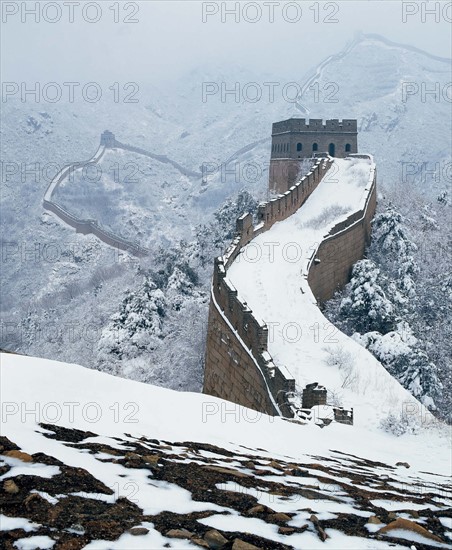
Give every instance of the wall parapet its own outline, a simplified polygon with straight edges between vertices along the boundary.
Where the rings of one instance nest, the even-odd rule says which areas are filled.
[[[254,226],[253,217],[249,212],[242,215],[236,220],[236,236],[223,255],[215,259],[213,277],[211,307],[218,307],[237,337],[249,350],[275,403],[269,413],[277,415],[294,416],[287,398],[287,394],[295,391],[295,381],[286,368],[276,366],[268,350],[268,326],[252,312],[246,303],[240,299],[237,291],[227,277],[227,271],[244,247],[257,236],[271,228],[273,224],[289,217],[298,210],[317,186],[333,162],[332,158],[323,158],[317,160],[311,171],[303,177],[285,193],[265,203],[260,204],[258,210],[258,223]]]
[[[268,350],[268,326],[251,311],[246,302],[241,300],[236,289],[227,277],[227,271],[244,247],[258,235],[270,229],[274,223],[286,219],[298,210],[325,176],[333,161],[328,155],[322,155],[308,174],[299,180],[285,193],[270,201],[259,205],[256,226],[250,213],[244,214],[236,220],[236,236],[223,255],[215,259],[209,320],[209,328],[218,335],[210,335],[207,342],[204,392],[219,396],[269,414],[293,417],[296,409],[290,399],[296,390],[295,380],[284,366],[276,365]],[[370,237],[370,222],[375,212],[376,200],[376,169],[372,167],[368,183],[363,191],[363,207],[332,227],[310,259],[306,276],[316,299],[320,302],[331,296],[338,285],[347,282],[353,264],[363,256],[366,243]],[[254,378],[254,383],[259,386],[256,392],[261,394],[250,399],[247,394],[236,390],[240,375],[236,369],[251,369],[260,371]],[[233,347],[233,339],[237,346],[243,346],[254,361],[250,363],[241,356],[242,364],[238,360],[231,366],[220,352],[218,341]],[[329,243],[336,239],[342,244],[338,254],[341,259],[337,274],[331,272],[325,259],[330,254]],[[338,413],[338,422],[353,423],[353,419]],[[349,156],[369,159],[373,165],[372,156],[355,154]],[[225,336],[223,331],[229,331],[229,336]],[[260,376],[265,384],[259,384]]]
[[[370,242],[371,228],[371,221],[376,211],[376,182],[377,172],[371,155],[354,154],[350,157],[368,159],[372,164],[367,185],[364,189],[362,207],[342,221],[333,226],[323,238],[320,244],[312,254],[307,267],[306,276],[308,283],[318,303],[322,304],[333,296],[335,292],[344,286],[350,279],[352,267],[357,261],[363,257],[366,245]]]

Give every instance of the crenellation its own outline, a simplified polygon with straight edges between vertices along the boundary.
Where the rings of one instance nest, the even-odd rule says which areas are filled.
[[[236,236],[224,255],[215,259],[211,300],[209,312],[209,327],[214,326],[218,331],[208,331],[206,351],[204,392],[216,395],[265,413],[275,415],[293,416],[293,409],[287,397],[296,390],[295,381],[285,367],[276,365],[268,351],[268,328],[263,321],[257,319],[246,303],[241,301],[239,294],[227,277],[227,270],[248,243],[257,235],[271,228],[274,223],[286,219],[301,207],[323,178],[333,163],[332,155],[317,153],[313,168],[305,175],[300,178],[297,159],[272,159],[273,168],[284,181],[280,196],[258,205],[257,226],[253,225],[253,216],[248,213],[238,217],[236,224]],[[320,304],[348,281],[353,263],[363,257],[365,245],[369,238],[376,202],[376,171],[372,171],[369,180],[367,199],[362,209],[334,226],[311,257],[306,278],[317,300]],[[330,132],[339,138],[356,132],[356,120],[351,119],[323,121],[319,119],[291,119],[273,124],[274,135],[286,135],[294,130],[310,132],[320,144],[320,134]],[[334,411],[337,422],[353,423],[353,412],[338,409]],[[372,159],[369,155],[358,155],[355,150],[349,153],[355,157]]]

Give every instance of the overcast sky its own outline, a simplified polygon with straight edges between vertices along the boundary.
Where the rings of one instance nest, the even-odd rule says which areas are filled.
[[[358,31],[380,34],[393,41],[407,43],[439,56],[451,57],[452,10],[448,2],[428,2],[428,9],[437,9],[437,14],[425,14],[426,2],[401,2],[392,0],[321,2],[241,2],[236,16],[224,12],[234,8],[235,2],[162,1],[118,2],[107,0],[95,2],[67,2],[60,0],[61,14],[57,12],[56,2],[39,2],[39,21],[35,21],[36,15],[26,13],[22,3],[2,0],[2,81],[29,81],[142,81],[148,79],[157,83],[166,77],[177,77],[193,67],[231,64],[278,75],[289,75],[294,67],[297,77],[327,56],[340,50]],[[38,2],[28,2],[27,6],[30,10]],[[123,22],[126,17],[137,22]],[[403,9],[406,15],[403,23]]]

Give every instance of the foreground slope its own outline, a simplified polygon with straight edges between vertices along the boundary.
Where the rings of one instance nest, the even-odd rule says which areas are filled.
[[[417,435],[398,438],[359,427],[334,424],[323,430],[314,425],[301,425],[264,415],[206,395],[180,393],[114,377],[75,365],[6,354],[1,354],[2,436],[0,442],[0,488],[3,504],[0,519],[0,535],[3,548],[98,548],[123,550],[129,548],[187,548],[198,547],[247,549],[258,548],[354,548],[358,549],[399,548],[445,548],[451,536],[451,491],[447,484],[451,461],[446,439],[438,428],[423,430]]]

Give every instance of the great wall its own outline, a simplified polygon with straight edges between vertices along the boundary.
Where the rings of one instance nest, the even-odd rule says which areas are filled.
[[[97,220],[79,218],[55,201],[54,195],[58,187],[66,178],[71,177],[76,170],[81,170],[87,166],[96,164],[100,162],[105,153],[106,149],[120,149],[136,153],[173,166],[183,174],[189,177],[201,177],[201,173],[195,172],[185,168],[165,155],[154,154],[141,148],[122,143],[117,140],[112,132],[106,130],[101,136],[100,145],[93,157],[88,160],[71,163],[61,169],[50,182],[43,199],[43,207],[54,214],[65,223],[75,229],[77,233],[85,234],[92,234],[106,244],[116,249],[125,251],[137,257],[145,256],[150,254],[150,250],[142,246],[138,242],[125,239],[100,225]]]
[[[305,388],[299,388],[288,366],[275,363],[268,349],[269,333],[267,324],[255,314],[241,297],[228,276],[228,271],[245,247],[276,224],[293,216],[314,192],[322,180],[335,177],[334,158],[327,152],[319,152],[318,144],[342,158],[370,160],[370,155],[358,154],[356,120],[333,121],[290,119],[273,124],[269,185],[269,191],[279,196],[259,205],[255,225],[251,213],[244,213],[236,222],[236,237],[224,254],[215,260],[211,293],[205,361],[204,393],[214,395],[264,413],[292,418],[298,413],[290,396],[303,392],[303,403],[310,403],[315,395],[318,404],[323,403],[323,389],[313,381]],[[371,223],[376,207],[376,172],[374,168],[370,170],[364,204],[329,229],[307,259],[303,277],[320,305],[348,282],[353,264],[363,257],[366,244],[370,240]],[[67,165],[53,178],[45,194],[42,206],[82,234],[92,234],[108,245],[138,256],[148,255],[149,251],[138,243],[127,240],[100,226],[96,220],[78,218],[54,200],[53,195],[61,182],[75,170],[100,162],[107,148],[119,148],[150,157],[164,163],[170,163],[188,176],[202,175],[185,169],[163,155],[156,155],[143,149],[118,142],[112,132],[106,131],[102,134],[99,148],[91,159]],[[334,409],[335,420],[353,423],[353,411]],[[308,173],[300,177],[301,159],[312,158],[313,165]]]
[[[275,362],[269,352],[269,330],[267,324],[255,314],[240,296],[241,292],[231,282],[228,272],[243,250],[261,234],[270,231],[274,224],[288,219],[298,211],[325,178],[334,178],[334,159],[326,153],[315,153],[316,161],[310,172],[302,177],[298,177],[289,189],[268,202],[259,205],[256,226],[250,213],[238,217],[236,225],[236,237],[224,254],[215,260],[209,312],[208,331],[205,360],[204,393],[216,396],[267,414],[294,417],[296,412],[290,397],[300,390],[288,367]],[[341,156],[369,163],[368,178],[360,207],[329,229],[307,259],[303,277],[319,305],[328,299],[349,280],[352,265],[363,256],[366,244],[370,240],[371,223],[376,207],[376,171],[370,156],[347,152],[344,143],[349,143],[349,136],[339,135],[336,141],[338,149],[342,144],[344,152]],[[296,141],[302,139],[295,128],[306,126],[304,118],[273,124],[272,161],[281,139],[280,130],[283,126],[296,135],[286,136],[285,141],[291,144],[286,150],[286,158],[277,158],[278,170],[270,169],[269,180],[270,190],[287,189],[289,173],[293,175],[293,166],[300,166],[300,161],[293,158],[297,153]],[[312,395],[318,395],[317,405],[324,403],[323,394],[313,381],[304,389],[303,406],[312,402]],[[353,424],[353,412],[337,408],[334,412],[335,421]],[[342,133],[342,124],[332,120],[327,126]],[[356,121],[346,121],[346,127],[356,131]],[[321,121],[309,121],[319,128],[325,128]],[[356,152],[357,146],[356,139],[352,145]]]

